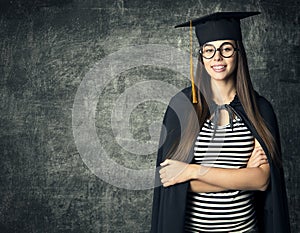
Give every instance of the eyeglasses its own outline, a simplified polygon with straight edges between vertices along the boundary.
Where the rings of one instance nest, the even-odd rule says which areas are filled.
[[[217,50],[214,45],[210,44],[207,44],[203,45],[199,51],[203,58],[208,59],[209,59],[213,58],[216,53],[216,51],[219,51],[221,56],[225,58],[229,58],[233,56],[236,50],[237,52],[238,50],[234,45],[229,42],[224,42]]]

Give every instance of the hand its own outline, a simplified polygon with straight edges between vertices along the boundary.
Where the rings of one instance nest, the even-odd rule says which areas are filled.
[[[256,147],[255,147],[253,151],[247,164],[247,168],[259,167],[264,164],[268,164],[268,160],[266,155],[262,147],[258,146]]]
[[[163,166],[160,170],[160,175],[161,181],[164,187],[167,187],[175,184],[184,182],[191,179],[190,176],[191,178],[190,164],[189,164],[175,160],[172,160],[168,159],[159,165]]]

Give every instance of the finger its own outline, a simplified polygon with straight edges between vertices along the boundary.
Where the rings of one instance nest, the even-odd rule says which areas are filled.
[[[249,159],[250,160],[256,158],[260,153],[259,148],[258,150],[257,148],[253,150]]]
[[[260,148],[257,148],[257,152],[264,154],[265,154],[265,152],[262,147],[258,147]]]
[[[259,154],[255,159],[255,161],[268,161],[267,156],[264,154]]]
[[[167,188],[165,187],[171,186],[166,183],[163,183],[163,187],[164,187]]]
[[[265,155],[265,153],[263,149],[258,149],[257,153],[262,154],[260,155]]]
[[[250,159],[251,161],[251,159],[254,160],[263,156],[266,156],[263,150],[259,149],[257,149],[253,151],[251,156]]]
[[[168,187],[173,185],[176,184],[172,181],[167,181],[169,182],[163,183],[164,188],[165,187]]]
[[[167,176],[165,174],[161,174],[160,177],[162,179],[163,179]]]
[[[267,156],[265,154],[261,153],[259,154],[257,154],[254,159],[254,161],[263,160],[267,159]]]
[[[265,161],[261,161],[254,167],[261,167],[259,166],[263,165],[268,163]]]
[[[159,174],[163,174],[167,171],[163,168],[159,170]]]
[[[269,163],[267,158],[262,158],[261,161],[264,165],[265,164]]]
[[[248,163],[249,165],[255,163],[258,159],[259,161],[259,155],[257,154],[253,154],[249,159]]]
[[[169,159],[167,159],[159,165],[164,166],[165,166],[169,164]]]
[[[174,183],[174,179],[169,177],[163,177],[165,178],[161,179],[161,182],[164,184],[168,183],[169,186],[173,181]]]
[[[254,149],[254,153],[263,153],[264,155],[264,150],[260,147]]]
[[[247,167],[259,167],[260,165],[268,163],[268,161],[266,155],[262,154],[256,154],[252,156],[251,156],[247,164]]]
[[[168,182],[168,179],[164,179],[166,178],[162,179],[161,178],[161,182],[163,185]]]
[[[268,164],[268,160],[263,158],[259,160],[255,163],[258,164],[256,166],[258,167],[264,164]]]
[[[264,156],[259,156],[261,157],[257,157],[253,162],[257,165],[260,165],[266,163],[267,163],[267,158]]]

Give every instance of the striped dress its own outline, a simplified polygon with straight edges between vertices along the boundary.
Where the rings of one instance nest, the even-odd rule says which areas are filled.
[[[253,191],[247,191],[231,190],[222,192],[200,193],[188,192],[187,199],[185,227],[185,232],[246,232],[255,227],[256,221],[255,212],[253,204]],[[194,163],[212,167],[225,168],[232,168],[236,169],[246,167],[249,158],[254,147],[254,139],[250,131],[240,119],[234,119],[232,129],[230,125],[222,126],[217,126],[213,140],[212,137],[214,130],[213,123],[209,120],[206,121],[199,134],[195,143],[194,154]]]

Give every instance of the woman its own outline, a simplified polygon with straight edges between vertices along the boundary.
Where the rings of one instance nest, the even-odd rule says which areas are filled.
[[[155,188],[154,196],[151,233],[161,232],[165,233],[186,232],[253,232],[286,233],[290,232],[285,186],[280,155],[280,146],[279,135],[276,118],[273,109],[267,100],[257,94],[252,87],[240,27],[240,19],[257,14],[257,12],[225,12],[209,15],[177,26],[195,26],[198,40],[201,48],[198,69],[197,81],[192,79],[192,87],[184,90],[172,99],[166,112],[164,120],[165,130],[162,130],[160,147],[158,152],[157,165],[162,167],[156,177],[162,184]],[[191,104],[190,96],[192,96],[193,104]]]

